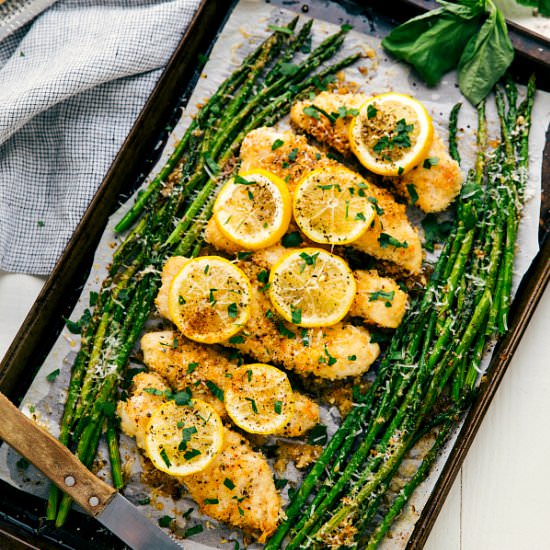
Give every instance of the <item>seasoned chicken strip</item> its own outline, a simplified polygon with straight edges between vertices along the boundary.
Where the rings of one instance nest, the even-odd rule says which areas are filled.
[[[213,406],[222,417],[227,416],[223,402],[218,399],[207,386],[207,380],[225,392],[231,381],[231,376],[238,366],[237,361],[229,359],[215,348],[192,342],[172,331],[148,332],[141,338],[141,347],[144,357],[144,362],[150,369],[164,378],[174,390],[192,389],[193,396],[205,400]],[[287,424],[275,434],[286,437],[299,437],[319,423],[319,407],[315,402],[298,392],[294,392],[295,408],[294,414]]]
[[[324,91],[318,94],[313,101],[309,100],[295,102],[291,109],[291,122],[321,143],[327,144],[344,155],[351,155],[351,150],[349,144],[349,126],[353,115],[343,116],[338,116],[338,110],[342,108],[349,109],[358,109],[369,99],[368,95],[360,93],[338,94]],[[304,109],[314,105],[329,114],[335,113],[338,117],[333,124],[325,115],[318,111],[319,119],[304,113]]]
[[[328,379],[337,379],[359,375],[367,371],[379,354],[380,350],[378,344],[370,342],[370,333],[364,328],[341,322],[332,327],[305,329],[300,329],[280,319],[272,310],[271,303],[258,279],[258,274],[262,271],[262,267],[249,261],[244,261],[238,264],[252,282],[251,316],[241,333],[222,344],[236,348],[260,362],[281,365],[303,375],[311,374]],[[161,315],[167,315],[167,293],[176,270],[174,267],[175,261],[184,262],[181,258],[168,260],[172,265],[166,265],[163,271],[162,284],[157,301]]]
[[[402,176],[391,179],[396,190],[411,204],[415,198],[414,190],[418,198],[414,204],[425,212],[438,212],[446,209],[457,196],[460,191],[463,179],[458,163],[450,157],[446,147],[438,134],[435,131],[431,147],[427,156],[430,160],[426,161],[426,167],[420,164]],[[414,196],[411,198],[411,191]]]
[[[265,542],[276,530],[279,518],[282,514],[282,500],[275,486],[272,472],[262,453],[253,451],[245,438],[233,431],[224,429],[224,445],[222,451],[213,461],[210,466],[201,472],[187,477],[183,480],[191,496],[199,505],[200,511],[215,519],[239,528],[258,539],[260,543]],[[204,502],[217,502],[213,505]]]
[[[380,276],[376,270],[354,270],[354,275],[357,287],[356,297],[348,314],[353,317],[361,317],[366,324],[387,328],[396,328],[401,322],[406,311],[408,297],[407,293],[400,289],[398,285],[393,279]],[[290,250],[279,245],[257,251],[251,257],[251,261],[268,270],[285,254]]]
[[[390,178],[396,189],[409,203],[413,203],[426,212],[437,212],[446,209],[459,193],[463,179],[458,163],[452,159],[438,134],[434,131],[434,138],[430,149],[425,158],[433,159],[434,164],[428,162],[424,168],[424,157],[420,164],[403,176]],[[329,113],[338,112],[338,107],[357,108],[369,98],[363,94],[336,94],[322,91],[313,101],[308,100],[295,103],[291,110],[291,121],[298,127],[314,137],[319,141],[327,144],[345,155],[352,154],[349,144],[348,133],[351,116],[338,118],[334,124],[325,116],[321,114],[318,120],[304,113],[304,108],[314,105]],[[408,186],[413,186],[418,198],[410,192]]]
[[[260,128],[249,133],[244,140],[240,150],[241,162],[241,169],[245,171],[261,168],[271,171],[286,181],[291,191],[305,174],[315,169],[341,165],[325,155],[318,149],[308,144],[306,139],[291,132],[279,132],[272,128]],[[349,245],[379,259],[386,260],[396,264],[408,272],[417,274],[421,271],[422,257],[422,247],[418,234],[407,218],[405,206],[397,203],[389,192],[365,181],[368,188],[366,192],[376,204],[378,214],[372,226],[358,239]],[[222,248],[225,239],[219,235],[219,231],[214,220],[210,220],[207,226],[205,237],[213,246]],[[284,144],[272,151],[272,145],[275,140],[281,140]],[[289,156],[294,150],[294,161],[289,163]],[[230,246],[231,250],[235,251],[239,248]]]
[[[261,453],[253,451],[244,437],[228,429],[224,429],[224,442],[222,450],[207,468],[200,472],[181,478],[188,490],[190,495],[198,504],[200,511],[215,519],[239,528],[263,542],[275,531],[282,510],[281,498],[274,485],[272,471]],[[153,395],[144,391],[145,387],[163,391],[169,388],[156,373],[138,373],[133,380],[133,389],[127,401],[118,403],[118,411],[123,431],[128,435],[136,438],[137,445],[143,448],[146,427],[149,418],[157,406],[164,401],[164,397]]]
[[[400,325],[407,308],[407,293],[403,292],[393,279],[379,276],[376,270],[358,270],[354,272],[357,283],[357,294],[349,314],[351,315],[370,319],[379,326],[387,328],[396,328]]]
[[[145,433],[148,422],[154,410],[165,401],[165,397],[161,395],[154,395],[144,390],[153,388],[164,392],[170,389],[163,378],[159,374],[152,372],[140,372],[132,378],[131,397],[126,401],[119,401],[117,407],[117,413],[121,421],[121,429],[127,435],[135,438],[138,446],[143,449],[145,448]]]

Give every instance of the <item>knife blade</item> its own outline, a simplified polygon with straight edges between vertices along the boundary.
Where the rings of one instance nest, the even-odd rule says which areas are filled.
[[[181,550],[181,546],[158,527],[141,514],[137,508],[114,489],[93,474],[64,445],[26,416],[4,395],[0,392],[0,438],[33,464],[63,491],[67,493],[83,508],[134,550]],[[207,547],[194,543],[190,544],[186,543],[184,549],[191,550]]]

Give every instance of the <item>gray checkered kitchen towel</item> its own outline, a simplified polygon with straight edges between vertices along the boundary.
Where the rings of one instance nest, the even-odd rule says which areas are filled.
[[[0,43],[0,270],[44,275],[50,272],[90,201],[198,6],[198,0],[61,0],[31,23]]]

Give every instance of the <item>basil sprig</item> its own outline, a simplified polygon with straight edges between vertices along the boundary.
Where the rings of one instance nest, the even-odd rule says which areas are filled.
[[[395,29],[382,41],[383,47],[394,56],[412,64],[424,81],[434,87],[449,70],[458,67],[458,79],[460,90],[472,104],[476,105],[487,96],[495,84],[503,75],[513,59],[514,50],[509,38],[504,17],[491,0],[460,0],[456,3],[439,0],[441,7],[408,21]]]

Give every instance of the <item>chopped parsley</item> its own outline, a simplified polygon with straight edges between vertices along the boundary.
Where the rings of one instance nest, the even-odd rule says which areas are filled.
[[[287,248],[291,247],[295,247],[301,244],[302,242],[302,238],[299,232],[295,231],[284,235],[282,239],[282,245]]]
[[[186,460],[190,460],[196,457],[197,456],[201,455],[201,451],[197,449],[189,449],[191,450],[185,452],[184,455],[184,459]]]
[[[338,109],[337,113],[332,113],[334,114],[332,115],[337,114],[338,118],[345,118],[351,116],[356,116],[359,114],[359,110],[355,108],[348,108],[345,106],[340,106]]]
[[[427,157],[423,162],[423,168],[427,169],[431,169],[431,167],[436,165],[440,162],[438,157]]]
[[[190,405],[192,396],[191,391],[187,389],[173,393],[169,390],[159,390],[155,388],[145,388],[143,391],[150,394],[160,396],[164,396],[166,399],[175,401],[176,405],[181,406]]]
[[[279,148],[284,145],[284,141],[280,139],[276,139],[272,144],[272,148],[271,146],[272,151],[273,151]]]
[[[254,414],[258,414],[258,411],[256,403],[254,399],[247,397],[244,399],[251,403],[251,408],[254,413]]]
[[[196,427],[192,426],[188,428],[183,428],[182,433],[182,438],[178,446],[178,450],[183,451],[187,450],[187,445],[191,439],[193,435],[197,433],[197,431]]]
[[[158,523],[160,527],[164,527],[165,528],[169,527],[172,522],[175,518],[172,517],[167,515],[165,515],[158,519]]]
[[[160,451],[160,455],[162,459],[168,468],[172,467],[171,466],[171,463],[169,459],[165,449],[164,448]]]
[[[381,300],[385,301],[385,307],[391,307],[391,302],[393,299],[396,291],[375,291],[370,293],[369,302],[375,301],[377,300]]]
[[[187,374],[194,372],[194,371],[199,365],[199,363],[197,362],[192,362],[188,364],[187,370]]]
[[[300,272],[304,271],[306,266],[308,265],[310,266],[314,266],[319,255],[319,251],[311,255],[310,255],[305,252],[303,252],[298,255],[304,260],[304,265]]]
[[[212,306],[214,306],[217,302],[217,301],[214,296],[214,292],[217,292],[218,289],[212,288],[209,291],[209,301]]]
[[[202,532],[203,530],[203,526],[199,524],[196,525],[191,527],[187,529],[184,533],[183,537],[186,538]]]
[[[278,400],[277,399],[274,403],[274,410],[276,414],[281,414],[282,410],[282,402]]]
[[[224,400],[224,391],[220,388],[213,382],[209,380],[206,380],[205,383],[208,388],[216,398],[223,402]]]
[[[244,336],[239,334],[240,335],[231,336],[233,337],[229,338],[229,343],[232,344],[241,344],[245,342],[245,340]]]
[[[378,111],[378,110],[373,104],[369,104],[367,107],[367,117],[369,120],[373,118],[377,115]]]
[[[397,121],[396,125],[390,136],[386,135],[381,137],[373,147],[373,151],[377,153],[381,153],[384,151],[391,151],[394,147],[407,148],[411,148],[410,134],[414,129],[414,124],[407,124],[404,118]]]
[[[294,324],[300,324],[302,320],[302,309],[300,308],[296,308],[292,305],[291,304],[291,308],[292,322]]]
[[[234,182],[235,184],[244,185],[254,185],[257,183],[256,182],[248,180],[243,177],[239,175],[236,175],[234,178]]]
[[[380,207],[376,198],[374,197],[368,197],[368,201],[374,206],[376,212],[379,216],[384,214],[384,210]]]
[[[46,380],[51,383],[54,382],[57,377],[60,373],[60,369],[58,368],[53,371],[46,376]]]
[[[381,247],[386,249],[388,246],[392,246],[396,248],[408,248],[408,243],[405,241],[402,242],[396,239],[392,236],[388,234],[384,233],[380,233],[378,240]]]
[[[251,257],[253,253],[254,252],[238,252],[237,255],[237,259],[240,260],[245,260]]]
[[[293,148],[289,154],[288,157],[289,162],[293,162],[296,160],[299,150],[298,148]]]
[[[235,484],[229,478],[225,478],[224,482],[223,483],[228,489],[232,490],[235,488]]]
[[[281,320],[280,320],[277,326],[279,333],[289,339],[291,339],[295,338],[295,333],[289,330]]]
[[[237,316],[238,310],[237,305],[236,303],[232,303],[227,306],[227,309],[229,317],[235,319]]]
[[[207,505],[212,505],[217,504],[219,503],[219,499],[215,498],[211,499],[204,499],[204,504]]]
[[[335,116],[327,112],[321,108],[313,104],[308,106],[303,109],[303,113],[308,116],[313,118],[316,120],[320,120],[320,114],[324,115],[333,125],[338,117]]]
[[[419,197],[416,188],[413,184],[407,184],[406,187],[411,200],[411,204],[415,205],[417,201]]]

